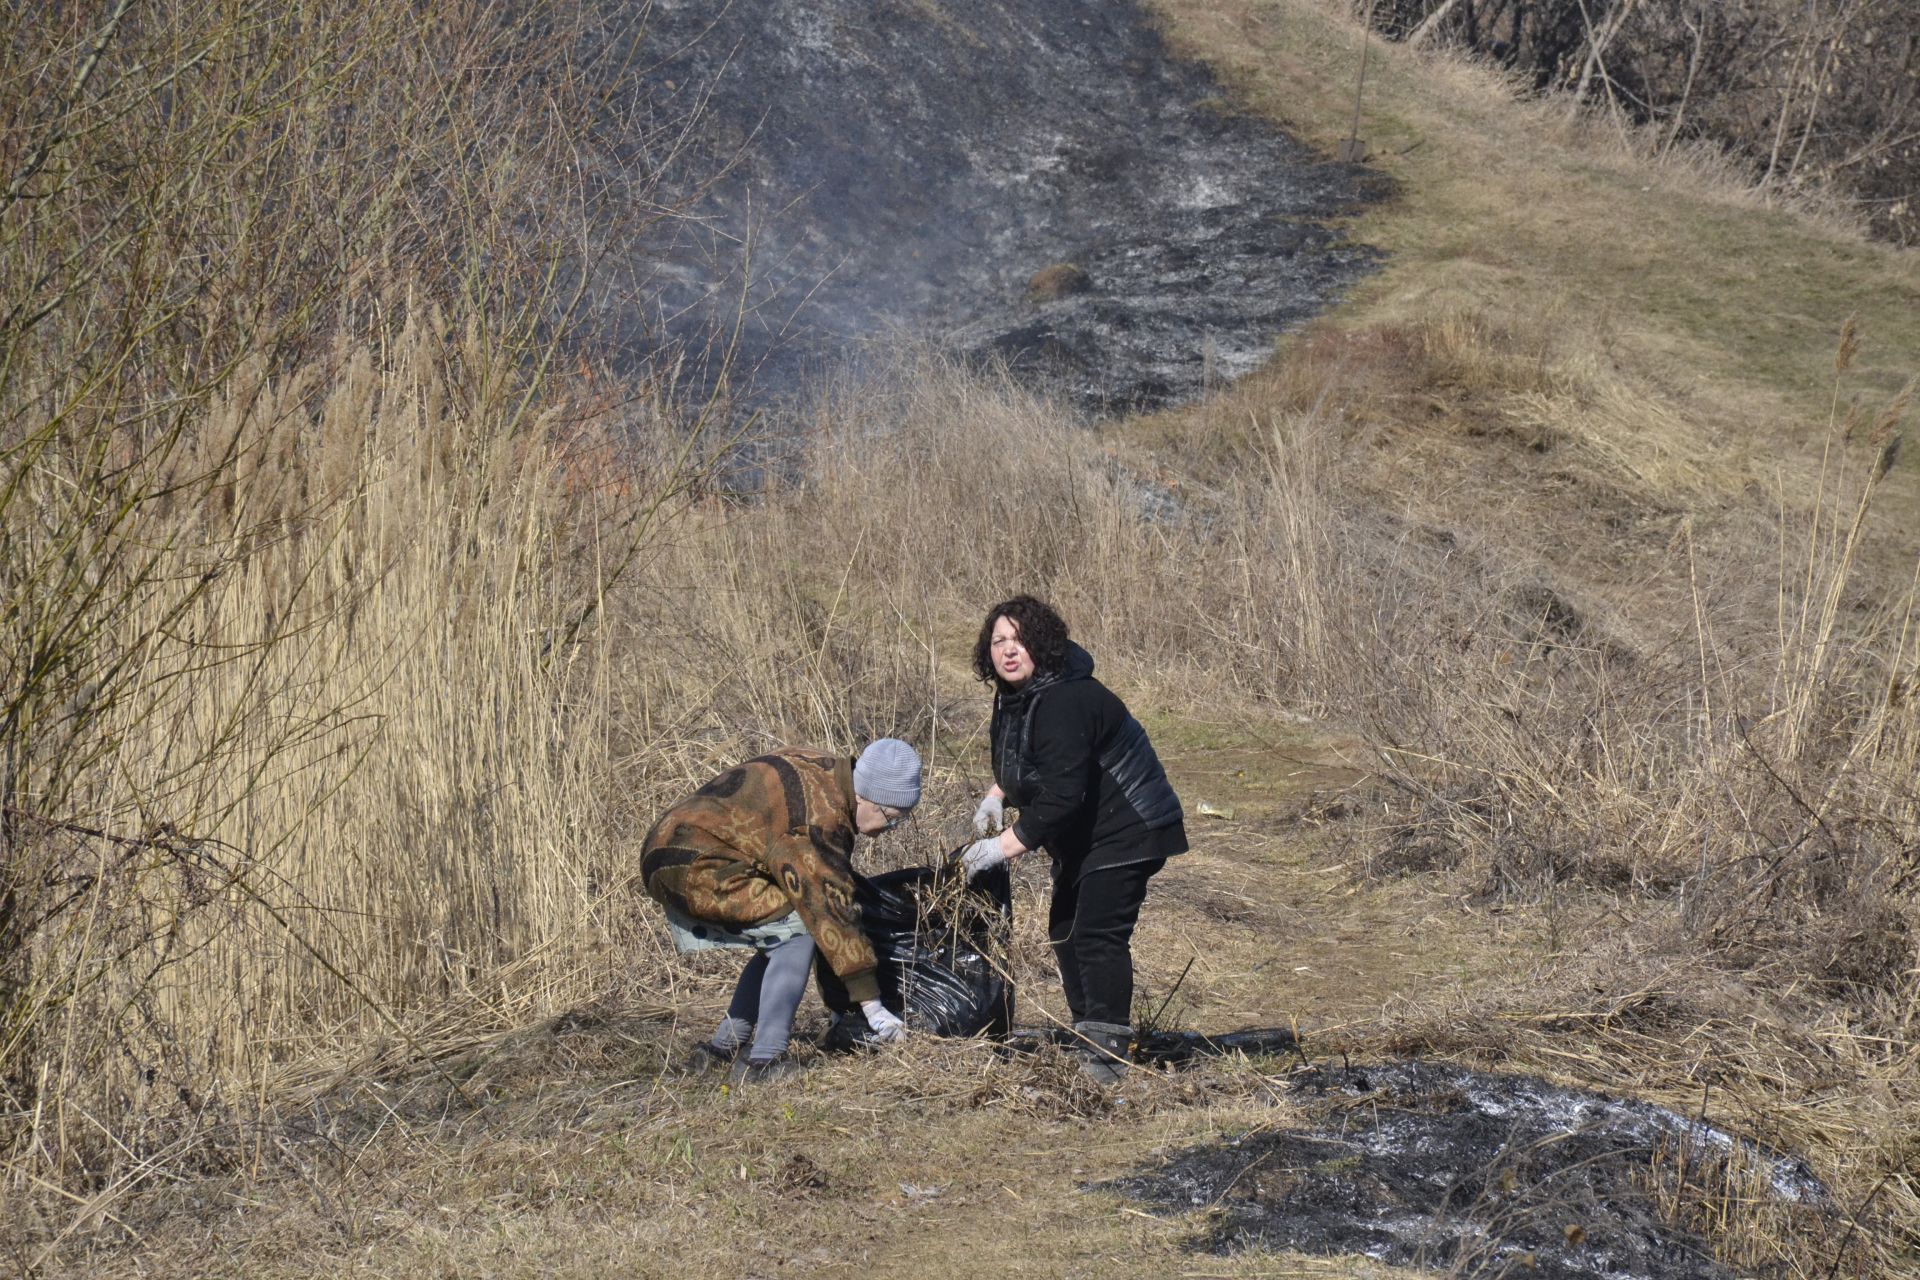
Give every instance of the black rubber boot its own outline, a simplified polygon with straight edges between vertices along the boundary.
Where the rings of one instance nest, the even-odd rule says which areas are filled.
[[[1070,1049],[1081,1058],[1081,1071],[1089,1079],[1102,1086],[1113,1086],[1121,1082],[1130,1066],[1129,1058],[1133,1029],[1128,1025],[1083,1021],[1074,1024],[1078,1042]]]

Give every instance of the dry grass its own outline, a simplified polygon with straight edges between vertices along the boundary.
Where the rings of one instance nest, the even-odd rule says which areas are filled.
[[[1611,650],[1553,596],[1517,591],[1509,567],[1415,544],[1373,507],[1337,500],[1350,459],[1326,415],[1277,409],[1275,428],[1247,442],[1244,475],[1160,502],[1148,472],[1014,389],[927,363],[824,408],[794,476],[748,504],[697,504],[658,524],[569,668],[543,663],[541,641],[579,597],[566,572],[530,572],[578,527],[552,454],[503,448],[456,466],[389,465],[416,456],[375,446],[346,513],[392,510],[393,520],[316,526],[318,546],[380,545],[391,572],[373,582],[277,569],[315,593],[319,635],[338,635],[348,585],[373,675],[338,678],[400,749],[345,774],[293,767],[248,795],[266,831],[304,814],[312,839],[284,839],[286,901],[313,912],[314,932],[245,924],[247,902],[215,916],[165,984],[202,1001],[124,1000],[182,1044],[237,1024],[226,986],[248,954],[273,955],[251,1009],[298,1008],[310,1051],[372,1045],[348,1082],[379,1078],[381,1060],[420,1075],[484,1119],[506,1097],[471,1028],[522,1023],[595,1002],[631,1024],[632,991],[666,1010],[714,1009],[727,975],[668,962],[621,849],[663,801],[724,760],[781,739],[843,744],[894,731],[926,744],[938,766],[933,794],[909,841],[881,849],[876,865],[947,846],[977,787],[984,700],[964,668],[974,602],[1015,580],[1054,594],[1132,697],[1252,721],[1281,703],[1337,709],[1367,729],[1373,773],[1414,806],[1374,803],[1376,841],[1428,843],[1424,862],[1444,889],[1541,919],[1549,970],[1594,936],[1593,894],[1633,921],[1634,948],[1584,973],[1607,992],[1646,949],[1765,990],[1780,987],[1855,1033],[1907,1044],[1912,994],[1899,851],[1913,821],[1891,779],[1911,766],[1911,701],[1886,698],[1888,674],[1910,678],[1912,636],[1825,608],[1850,568],[1848,531],[1876,467],[1835,463],[1845,500],[1808,527],[1790,580],[1777,663],[1727,667],[1712,638],[1753,618],[1677,612],[1666,651]],[[1273,914],[1271,879],[1249,868],[1294,836],[1267,826],[1169,873],[1167,915],[1142,933],[1144,992],[1163,996],[1188,956],[1204,955],[1184,1015],[1204,1024],[1299,1016],[1260,995],[1275,929],[1296,928],[1306,901]],[[1413,972],[1461,992],[1460,976],[1389,958],[1397,919],[1389,911],[1353,944],[1381,984],[1342,1008],[1327,1046],[1401,1048],[1435,1013]],[[982,1059],[898,1103],[915,1115],[985,1106],[1084,1124],[1090,1100],[1041,1094]],[[289,1014],[248,1020],[249,1033],[182,1076],[242,1082],[256,1101],[286,1102]],[[204,1105],[186,1114],[169,1098],[156,1112],[81,1109],[81,1115],[159,1134],[108,1185],[117,1204],[140,1178],[221,1130]],[[1509,1058],[1657,1097],[1677,1050],[1654,1039],[1632,1058],[1634,1079],[1499,1044]],[[1844,1194],[1859,1195],[1900,1153],[1878,1142],[1802,1146]],[[1052,988],[1031,896],[1014,974],[1028,992]],[[1482,1017],[1560,1015],[1537,980],[1522,992],[1478,996]],[[1349,943],[1308,931],[1283,999],[1327,980],[1312,973]],[[518,503],[448,524],[416,504],[480,489]],[[531,747],[540,763],[488,804],[452,783],[475,772],[496,778]],[[340,875],[321,832],[357,832],[357,863]],[[984,450],[1020,482],[983,492],[971,477]],[[1180,1094],[1167,1122],[1188,1133],[1211,1101]],[[671,1051],[641,1035],[632,1070],[643,1080]],[[980,1134],[962,1125],[938,1149],[956,1160]],[[1901,1196],[1882,1190],[1874,1211],[1911,1221]],[[231,1146],[257,1165],[270,1126]],[[461,705],[485,707],[487,733],[464,728]],[[263,574],[306,542],[256,554]],[[405,587],[405,612],[384,616],[383,591]],[[1736,1064],[1727,1071],[1758,1096],[1763,1077]],[[1464,1053],[1491,1047],[1472,1037],[1431,1042]],[[194,685],[212,700],[232,695],[211,677]],[[676,1101],[661,1122],[695,1123]],[[99,1217],[73,1219],[104,1244]],[[1786,1123],[1756,1104],[1755,1125]]]
[[[66,807],[50,817],[46,801],[15,800],[11,876],[35,890],[23,948],[13,957],[8,1072],[35,1151],[55,1176],[140,1177],[147,1155],[121,1138],[173,1118],[248,1108],[284,1069],[376,1035],[416,1039],[421,1015],[508,1020],[592,990],[604,968],[584,949],[597,883],[607,880],[598,786],[606,765],[605,653],[554,643],[596,586],[574,559],[603,530],[599,513],[565,490],[551,423],[534,417],[519,430],[454,407],[460,357],[414,322],[379,357],[353,351],[314,416],[241,380],[194,441],[255,440],[215,502],[198,510],[154,502],[122,535],[160,548],[113,625],[141,637],[141,676],[96,714],[57,778]]]
[[[24,1270],[235,1274],[845,1270],[1374,1275],[1347,1261],[1186,1257],[1187,1223],[1153,1220],[1077,1188],[1173,1145],[1286,1119],[1274,1064],[1236,1063],[1094,1096],[1055,1058],[1005,1063],[978,1046],[919,1045],[875,1061],[824,1063],[789,1090],[735,1096],[662,1073],[724,1000],[730,965],[672,960],[632,883],[631,845],[661,805],[723,763],[783,741],[847,750],[886,732],[920,743],[933,766],[928,804],[868,865],[917,862],[951,846],[980,786],[987,700],[966,667],[980,607],[1018,587],[1052,597],[1153,729],[1184,793],[1237,806],[1162,877],[1141,931],[1143,1004],[1189,973],[1174,1013],[1206,1027],[1300,1020],[1311,1053],[1445,1051],[1700,1108],[1806,1157],[1835,1191],[1863,1268],[1895,1274],[1920,1241],[1913,1152],[1919,656],[1894,381],[1914,267],[1803,215],[1764,210],[1695,158],[1649,165],[1625,142],[1541,114],[1471,67],[1390,53],[1370,133],[1408,194],[1362,224],[1397,255],[1376,283],[1267,370],[1193,409],[1095,434],[1006,382],[910,355],[890,374],[826,389],[785,470],[749,499],[704,484],[703,425],[552,373],[549,289],[404,304],[405,271],[244,351],[176,397],[170,363],[79,326],[9,350],[72,379],[6,384],[7,711],[1,1244]],[[1314,4],[1166,6],[1175,38],[1217,54],[1249,102],[1270,102],[1275,68],[1300,72],[1295,120],[1325,134],[1355,30]],[[1834,1242],[1740,1209],[1740,1170],[1649,1171],[1680,1217],[1717,1226],[1731,1258],[1821,1276]],[[1012,968],[1034,1011],[1052,1008],[1038,881],[1022,882]],[[1834,278],[1769,308],[1787,264],[1825,253]],[[1842,303],[1862,310],[1863,345],[1832,357]],[[1734,338],[1789,310],[1756,350]]]
[[[1568,113],[1564,102],[1522,99],[1500,76],[1451,52],[1410,50],[1375,39],[1359,127],[1372,163],[1402,194],[1353,218],[1354,235],[1389,252],[1391,267],[1361,285],[1329,331],[1363,338],[1417,332],[1453,316],[1513,335],[1573,376],[1551,405],[1553,435],[1577,445],[1589,436],[1632,452],[1647,484],[1635,492],[1656,503],[1697,501],[1697,483],[1716,495],[1737,495],[1751,480],[1770,485],[1782,461],[1791,476],[1819,453],[1831,351],[1848,316],[1857,314],[1863,339],[1854,383],[1867,397],[1890,397],[1912,376],[1911,353],[1920,341],[1920,272],[1911,255],[1866,242],[1851,228],[1800,206],[1773,207],[1721,159],[1700,152],[1661,152],[1658,138],[1619,132],[1611,122]],[[1156,5],[1172,45],[1214,64],[1239,104],[1283,120],[1330,153],[1352,123],[1362,29],[1344,0],[1167,0]],[[1345,385],[1370,383],[1379,348],[1347,351]],[[1913,483],[1901,476],[1899,508],[1913,510]],[[1259,374],[1242,391],[1263,395]]]
[[[589,407],[551,376],[596,237],[632,227],[624,211],[607,217],[574,180],[610,110],[594,95],[622,41],[586,8],[553,7],[532,31],[483,6],[141,6],[64,6],[22,26],[0,55],[8,181],[0,202],[0,273],[10,305],[0,343],[0,1090],[10,1203],[67,1203],[71,1217],[32,1247],[37,1254],[144,1184],[195,1164],[211,1129],[254,1111],[289,1066],[381,1034],[416,1044],[422,1020],[522,1009],[592,972],[577,950],[599,832],[582,824],[605,753],[605,665],[571,641],[628,548],[698,466],[663,451],[647,484],[622,499],[576,484],[568,458]],[[642,173],[621,184],[648,218],[662,215]]]

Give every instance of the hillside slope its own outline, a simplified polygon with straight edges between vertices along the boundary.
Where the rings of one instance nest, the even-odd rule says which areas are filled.
[[[1264,118],[1230,109],[1204,66],[1171,58],[1134,0],[996,0],[968,7],[890,0],[881,3],[656,5],[647,12],[645,91],[660,116],[684,115],[694,171],[712,175],[692,211],[628,265],[657,289],[662,327],[706,361],[726,361],[732,385],[758,402],[800,394],[803,379],[841,362],[869,362],[921,335],[979,359],[1003,359],[1093,414],[1180,401],[1261,361],[1273,335],[1310,316],[1367,269],[1372,254],[1324,225],[1369,191],[1370,174],[1304,151]],[[1029,283],[1051,267],[1073,287]]]
[[[1452,58],[1373,45],[1359,131],[1396,192],[1339,229],[1386,252],[1379,269],[1247,376],[1190,404],[1089,429],[1074,407],[924,352],[822,392],[793,470],[748,502],[712,487],[667,413],[585,376],[546,399],[539,431],[488,437],[467,377],[493,376],[444,322],[409,324],[407,359],[354,353],[360,396],[335,395],[323,420],[343,506],[316,505],[242,561],[264,584],[204,625],[234,645],[283,605],[271,585],[318,579],[348,603],[296,614],[318,658],[290,665],[282,716],[298,745],[235,810],[289,813],[318,856],[262,863],[271,874],[223,897],[168,861],[134,904],[166,922],[121,1037],[99,1038],[79,997],[38,1061],[50,1073],[104,1063],[110,1089],[53,1096],[56,1124],[13,1113],[0,1245],[28,1274],[293,1276],[972,1275],[1377,1277],[1469,1268],[1495,1254],[1436,1254],[1406,1273],[1355,1252],[1268,1250],[1222,1232],[1307,1187],[1347,1197],[1357,1155],[1240,1172],[1173,1209],[1132,1198],[1112,1180],[1165,1172],[1185,1149],[1464,1110],[1458,1089],[1407,1104],[1342,1086],[1348,1068],[1412,1056],[1664,1104],[1684,1135],[1735,1133],[1760,1143],[1648,1142],[1625,1184],[1697,1275],[1909,1275],[1920,1255],[1920,951],[1915,512],[1920,505],[1900,391],[1920,360],[1920,265],[1845,228],[1755,199],[1706,157],[1660,154]],[[1062,1057],[919,1039],[870,1059],[825,1059],[775,1088],[735,1091],[675,1069],[725,1006],[733,961],[676,957],[633,880],[632,847],[661,806],[737,758],[783,740],[845,748],[886,732],[926,745],[928,802],[861,865],[925,862],[951,847],[985,781],[986,695],[967,667],[981,608],[1018,588],[1052,597],[1150,730],[1187,805],[1195,847],[1157,881],[1138,934],[1141,1025],[1297,1034],[1297,1046],[1136,1072],[1118,1094],[1092,1092]],[[1204,61],[1231,101],[1198,109],[1212,122],[1259,112],[1326,152],[1346,133],[1364,37],[1344,0],[1155,0],[1166,45]],[[1458,1220],[1494,1249],[1519,1192],[1544,1197],[1554,1252],[1504,1263],[1609,1266],[1545,1144],[1462,1171]],[[1029,1026],[1061,1013],[1043,933],[1045,872],[1018,879],[1012,966]],[[875,10],[905,45],[968,48],[973,15],[930,0]],[[216,731],[247,705],[210,674],[152,716],[183,735],[200,697]],[[544,452],[548,430],[627,430],[653,452],[628,469],[611,449]],[[1804,1163],[1826,1198],[1777,1195],[1757,1151]],[[133,847],[175,849],[157,822]]]

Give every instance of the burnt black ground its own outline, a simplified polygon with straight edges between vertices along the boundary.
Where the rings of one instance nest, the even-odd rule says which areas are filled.
[[[684,172],[727,171],[685,220],[627,265],[658,293],[660,310],[627,339],[641,351],[672,338],[691,351],[692,384],[711,385],[722,350],[761,403],[794,391],[808,371],[918,335],[976,357],[997,355],[1093,414],[1164,405],[1256,367],[1279,335],[1331,302],[1376,257],[1326,224],[1382,187],[1366,170],[1313,155],[1265,122],[1236,112],[1206,70],[1174,60],[1134,0],[654,0],[645,19],[654,112],[691,115],[697,159]],[[1082,268],[1090,288],[1052,300],[1029,300],[1029,277],[1060,262]]]
[[[1295,1057],[1300,1053],[1294,1033],[1284,1028],[1248,1028],[1226,1033],[1203,1033],[1195,1031],[1149,1031],[1135,1038],[1132,1060],[1163,1069],[1177,1069],[1197,1065],[1209,1059],[1242,1053],[1250,1057]],[[1008,1049],[1021,1053],[1034,1053],[1049,1045],[1070,1045],[1075,1041],[1068,1029],[1056,1025],[1016,1028],[1005,1038]]]
[[[1109,1185],[1135,1198],[1178,1212],[1211,1205],[1220,1215],[1197,1245],[1221,1254],[1265,1246],[1319,1254],[1363,1254],[1382,1261],[1473,1274],[1522,1274],[1546,1280],[1729,1280],[1701,1237],[1661,1220],[1649,1190],[1656,1147],[1690,1143],[1701,1161],[1723,1155],[1738,1143],[1743,1157],[1770,1177],[1773,1196],[1820,1213],[1826,1196],[1801,1163],[1657,1107],[1559,1088],[1528,1077],[1505,1077],[1442,1066],[1404,1062],[1344,1071],[1311,1070],[1296,1077],[1293,1090],[1309,1099],[1317,1122],[1303,1131],[1265,1132],[1177,1154],[1160,1167]]]

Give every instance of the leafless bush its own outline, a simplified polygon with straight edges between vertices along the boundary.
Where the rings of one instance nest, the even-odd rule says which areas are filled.
[[[632,38],[588,6],[143,5],[122,2],[17,12],[0,49],[0,624],[0,1135],[13,1187],[86,1185],[107,1195],[151,1177],[187,1129],[315,1047],[405,1030],[423,1001],[459,1001],[519,964],[532,994],[581,970],[569,957],[606,835],[588,819],[604,736],[590,689],[605,670],[579,639],[601,596],[698,470],[689,433],[572,377],[571,320],[607,249],[642,220],[669,216],[660,169],[628,166],[610,139]],[[654,451],[643,470],[581,478],[582,420],[607,433],[617,415]]]
[[[1911,0],[1834,0],[1813,5],[1765,0],[1394,0],[1372,9],[1384,31],[1416,41],[1442,39],[1482,52],[1529,76],[1539,90],[1562,89],[1648,127],[1651,143],[1665,150],[1680,140],[1700,137],[1741,155],[1768,187],[1832,189],[1854,203],[1879,235],[1905,245],[1920,236],[1920,7]]]

